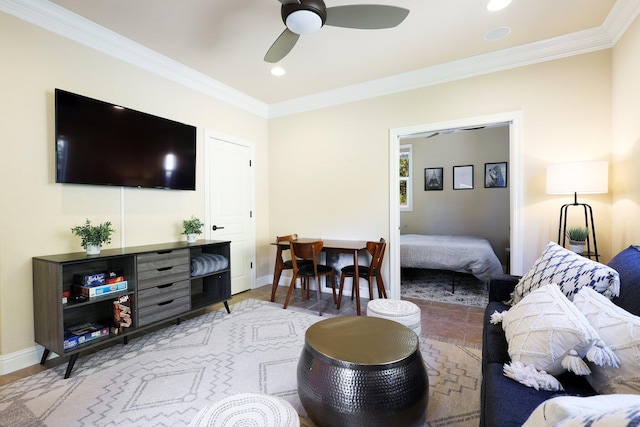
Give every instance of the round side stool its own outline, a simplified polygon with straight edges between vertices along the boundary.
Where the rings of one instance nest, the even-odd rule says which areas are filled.
[[[341,316],[318,322],[309,327],[305,334],[305,343],[297,368],[298,395],[311,420],[320,427],[424,427],[428,401],[428,377],[420,350],[418,336],[407,327],[391,320],[364,316]]]
[[[202,409],[190,423],[188,427],[300,427],[299,415],[290,403],[283,399],[265,394],[247,393],[242,393],[227,397]]]
[[[421,310],[417,305],[409,301],[404,300],[382,299],[376,299],[368,302],[367,307],[367,316],[374,317],[384,318],[395,321],[404,325],[415,332],[419,337],[421,332]]]

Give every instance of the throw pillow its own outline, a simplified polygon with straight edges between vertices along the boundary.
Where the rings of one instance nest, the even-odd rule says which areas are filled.
[[[574,299],[574,304],[585,316],[591,325],[597,330],[599,335],[616,354],[620,360],[620,369],[614,369],[608,366],[592,366],[593,374],[587,379],[596,392],[603,394],[618,393],[640,393],[640,317],[631,314],[614,304],[606,298],[586,287],[578,293]]]
[[[519,281],[511,295],[510,305],[515,305],[525,296],[533,290],[550,283],[556,283],[569,300],[584,286],[589,286],[609,298],[613,298],[619,294],[620,284],[618,273],[613,269],[603,264],[594,261],[568,250],[553,242],[549,242],[540,257]]]
[[[561,396],[549,399],[540,404],[531,414],[522,427],[548,427],[555,426],[564,421],[571,420],[576,421],[576,418],[581,417],[607,414],[614,411],[640,405],[640,395],[625,394],[627,395],[605,395],[585,397],[569,396]],[[615,424],[618,425],[628,425],[626,424]]]
[[[508,352],[512,362],[504,367],[505,375],[531,387],[549,390],[561,390],[560,384],[549,376],[557,375],[567,370],[580,375],[588,375],[590,371],[583,358],[598,364],[608,364],[617,365],[617,358],[603,343],[597,333],[584,316],[563,294],[557,285],[549,284],[530,293],[516,305],[503,313],[495,312],[491,318],[493,324],[501,321],[508,345]]]
[[[619,273],[620,282],[622,285],[620,291],[620,295],[612,300],[615,304],[629,312],[636,315],[640,315],[640,246],[630,246],[619,253],[615,257],[609,261],[608,266],[614,269]]]
[[[640,405],[635,405],[628,407],[624,407],[613,410],[609,410],[602,413],[573,417],[555,425],[555,427],[604,427],[625,426],[629,427],[636,426],[640,423]]]

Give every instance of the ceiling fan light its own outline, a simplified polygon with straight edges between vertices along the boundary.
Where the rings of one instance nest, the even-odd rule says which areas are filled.
[[[313,11],[307,10],[298,10],[289,14],[286,19],[285,23],[288,29],[293,32],[299,34],[307,34],[319,31],[323,24],[321,17]]]
[[[490,0],[488,4],[487,5],[487,10],[492,11],[498,11],[503,9],[507,7],[511,2],[511,0]]]

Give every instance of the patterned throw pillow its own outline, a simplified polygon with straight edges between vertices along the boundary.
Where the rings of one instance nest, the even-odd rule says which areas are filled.
[[[573,417],[555,425],[554,427],[602,427],[625,426],[638,426],[640,423],[640,404],[628,407],[620,408],[614,410],[610,410],[595,414]]]
[[[585,316],[589,322],[598,332],[600,336],[615,353],[620,360],[620,368],[616,369],[606,366],[592,366],[592,375],[586,379],[597,392],[602,394],[621,393],[627,393],[640,394],[640,317],[631,314],[614,304],[606,298],[586,287],[574,297],[574,304]]]
[[[549,390],[562,390],[561,386],[552,376],[568,370],[579,375],[587,375],[591,372],[583,359],[585,358],[596,363],[617,365],[617,359],[600,338],[597,332],[589,323],[583,314],[562,293],[556,284],[550,284],[531,292],[516,305],[503,313],[495,312],[491,318],[492,323],[501,322],[508,345],[508,352],[512,362],[504,367],[505,375],[531,387]]]
[[[519,281],[511,295],[510,305],[515,305],[525,296],[533,290],[550,283],[556,283],[560,288],[563,294],[572,301],[574,295],[584,286],[590,287],[609,298],[619,295],[620,287],[619,275],[615,270],[603,264],[594,261],[568,250],[553,242],[549,242],[540,257],[523,277]]]
[[[585,418],[591,419],[596,418],[611,421],[611,416],[618,411],[627,409],[634,406],[637,408],[640,407],[640,395],[618,394],[620,395],[603,395],[586,397],[568,396],[560,396],[549,399],[540,404],[531,414],[522,427],[547,427],[565,425],[560,423],[567,421],[569,425],[585,425],[573,423],[583,422]],[[602,424],[610,427],[613,425],[631,425],[626,423],[620,424]]]

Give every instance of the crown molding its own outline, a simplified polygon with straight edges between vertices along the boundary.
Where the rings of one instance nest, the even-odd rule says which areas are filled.
[[[51,2],[42,0],[0,0],[0,10],[69,39],[146,70],[254,114],[266,118],[268,113],[268,108],[267,104],[205,75],[94,23]]]
[[[612,48],[640,12],[640,0],[617,0],[602,26],[546,40],[395,75],[269,105],[113,32],[46,0],[0,0],[0,10],[38,26],[193,89],[251,113],[266,118],[273,118],[382,96],[543,62],[605,49]]]

